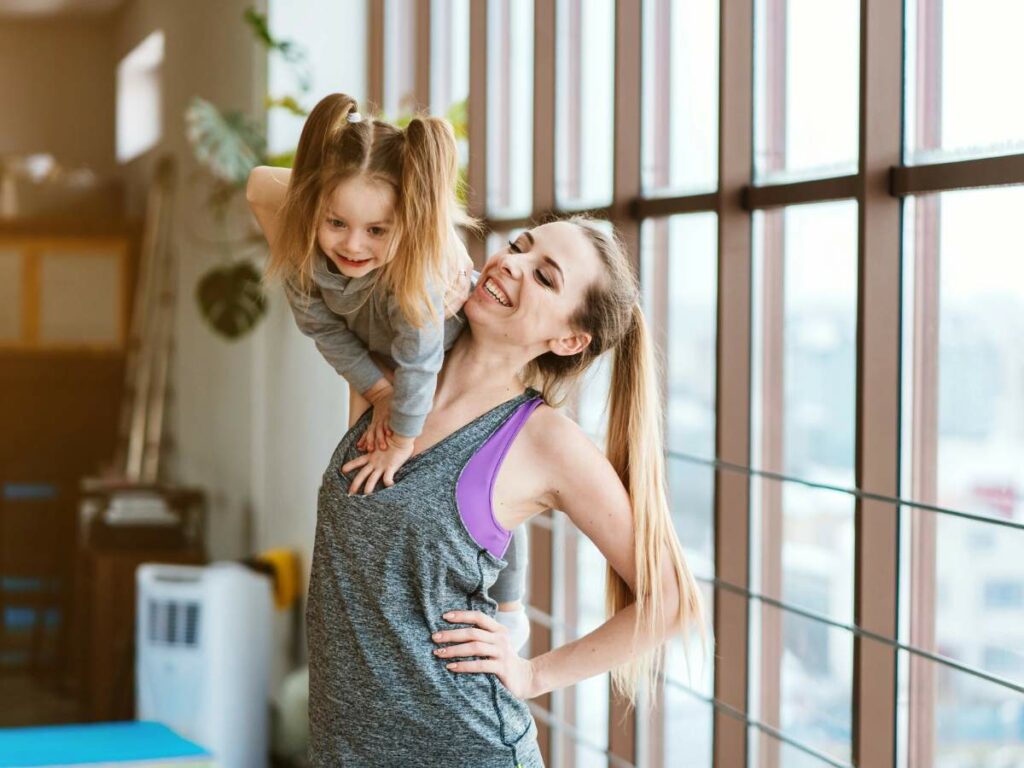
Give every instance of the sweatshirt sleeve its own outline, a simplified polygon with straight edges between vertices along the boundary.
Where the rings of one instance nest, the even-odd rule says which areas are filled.
[[[366,344],[351,331],[343,317],[335,313],[326,305],[317,286],[311,285],[311,293],[305,293],[290,279],[284,282],[285,293],[297,324],[301,332],[312,339],[325,360],[359,392],[363,393],[384,376],[370,356]]]
[[[394,336],[391,355],[395,363],[394,392],[391,405],[391,429],[398,434],[407,437],[416,437],[421,433],[427,416],[432,408],[438,373],[442,366],[444,351],[444,291],[433,285],[428,291],[432,315],[418,328],[409,323],[394,297],[389,297],[388,309]]]

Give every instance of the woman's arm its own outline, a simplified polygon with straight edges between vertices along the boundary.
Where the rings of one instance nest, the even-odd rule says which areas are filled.
[[[439,656],[457,658],[484,653],[492,658],[455,662],[454,672],[489,672],[498,675],[511,691],[522,698],[532,698],[610,670],[661,645],[679,623],[679,590],[671,570],[667,566],[662,575],[666,614],[654,629],[642,629],[635,634],[636,606],[630,605],[587,635],[527,661],[505,651],[496,637],[502,632],[481,613],[456,611],[444,616],[451,623],[475,624],[481,629],[461,629],[442,632],[437,642],[469,642],[446,649]],[[540,407],[526,425],[520,439],[526,438],[523,448],[529,451],[531,471],[544,480],[546,506],[562,510],[597,547],[631,589],[636,583],[634,521],[627,491],[605,456],[575,423],[550,408]],[[497,647],[498,653],[487,652]]]
[[[246,199],[268,243],[273,246],[279,232],[280,224],[278,215],[285,197],[292,169],[266,166],[258,166],[251,171],[246,189]]]

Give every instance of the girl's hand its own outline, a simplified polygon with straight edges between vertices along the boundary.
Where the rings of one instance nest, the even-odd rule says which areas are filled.
[[[434,655],[444,660],[460,659],[446,664],[446,668],[455,673],[489,673],[497,675],[504,686],[516,697],[525,700],[536,696],[534,669],[531,661],[520,657],[512,646],[507,629],[489,616],[479,611],[453,611],[444,614],[443,618],[451,623],[476,625],[472,627],[439,631],[431,636],[435,643],[457,643],[451,646],[435,649]],[[476,660],[461,660],[469,656],[483,657]]]
[[[411,456],[414,444],[413,438],[392,434],[388,440],[384,449],[362,455],[342,466],[341,472],[346,474],[356,469],[360,469],[348,490],[349,495],[358,493],[361,486],[367,495],[374,491],[380,480],[386,488],[394,485],[394,474]]]
[[[464,250],[458,264],[455,274],[447,287],[444,298],[444,315],[446,319],[458,313],[468,298],[472,288],[471,277],[474,265],[472,260]]]
[[[383,379],[362,395],[370,402],[373,407],[370,424],[367,429],[356,444],[357,449],[364,452],[382,451],[387,450],[389,439],[394,435],[389,426],[391,409],[391,403],[394,390],[390,383]]]

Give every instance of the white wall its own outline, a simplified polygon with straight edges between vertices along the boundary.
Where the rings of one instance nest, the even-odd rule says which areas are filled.
[[[261,114],[267,78],[266,52],[255,43],[241,16],[253,0],[130,0],[119,14],[117,30],[117,61],[153,30],[163,29],[166,38],[163,108],[163,137],[157,148],[123,167],[131,202],[139,212],[155,157],[167,150],[180,162],[177,209],[178,295],[170,430],[173,444],[172,479],[205,488],[210,497],[209,553],[213,559],[234,558],[277,546],[298,550],[308,576],[321,474],[346,426],[347,391],[342,380],[319,356],[311,341],[299,334],[279,287],[270,290],[269,310],[256,331],[236,342],[224,340],[205,325],[193,298],[198,278],[219,260],[218,251],[196,237],[196,229],[209,228],[202,209],[203,192],[191,179],[198,169],[185,139],[183,113],[193,96],[200,96],[223,108]],[[365,93],[365,40],[349,33],[365,26],[365,0],[344,0],[352,6],[352,24],[340,27],[337,40],[347,81],[333,85],[360,97]],[[274,683],[283,675],[292,641],[291,616],[278,615]],[[295,39],[299,30],[288,30],[288,38]],[[306,643],[297,638],[304,657]],[[265,1],[254,5],[265,11]]]

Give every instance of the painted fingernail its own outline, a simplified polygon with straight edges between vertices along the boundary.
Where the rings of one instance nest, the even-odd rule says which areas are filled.
[[[450,663],[446,665],[446,668],[450,670],[454,670],[458,669],[458,664],[456,663]]]
[[[435,655],[436,655],[440,656],[444,654],[445,650],[443,649],[435,649],[434,651]]]

